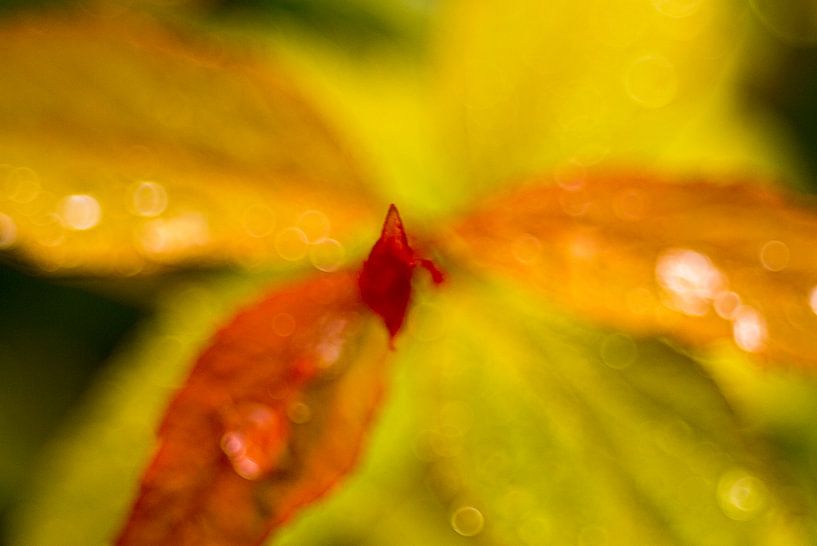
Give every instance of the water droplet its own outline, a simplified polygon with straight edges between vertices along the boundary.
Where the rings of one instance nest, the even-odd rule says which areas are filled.
[[[300,424],[307,423],[311,418],[311,408],[305,402],[295,402],[288,407],[287,412],[288,417],[293,423]]]
[[[266,237],[272,234],[276,223],[274,212],[270,207],[260,204],[252,204],[244,212],[242,221],[245,229],[250,236],[258,238]]]
[[[726,283],[724,276],[708,257],[700,253],[686,249],[671,249],[662,254],[657,260],[655,269],[658,282],[671,297],[673,306],[683,313],[693,316],[700,316],[706,314],[709,305],[717,294],[721,292]]]
[[[308,241],[313,243],[319,241],[324,238],[329,234],[330,227],[330,222],[326,215],[322,212],[317,210],[308,210],[300,215],[296,222],[296,226],[302,230]]]
[[[743,305],[737,310],[733,324],[733,337],[735,342],[738,347],[747,352],[756,352],[761,351],[765,347],[768,336],[766,322],[763,316],[757,310],[747,305]]]
[[[638,356],[638,348],[633,340],[629,336],[622,334],[612,334],[605,337],[600,348],[600,353],[602,360],[608,367],[619,370],[624,369],[632,365],[636,360]]]
[[[626,70],[624,78],[625,89],[632,100],[644,107],[654,109],[668,105],[675,97],[677,92],[677,78],[674,66],[665,57],[658,55],[649,55],[635,60]]]
[[[12,218],[6,214],[0,213],[0,249],[5,249],[11,247],[17,241],[17,229],[16,224]]]
[[[760,253],[760,260],[764,268],[770,271],[776,272],[785,269],[789,262],[790,258],[790,251],[788,246],[781,241],[776,240],[772,240],[765,243],[762,247]]]
[[[511,245],[511,250],[514,257],[517,261],[525,265],[530,265],[536,262],[540,257],[542,249],[542,243],[538,238],[530,234],[523,234],[516,238]]]
[[[236,473],[247,480],[256,480],[275,467],[286,449],[289,430],[286,421],[281,418],[279,412],[268,406],[252,402],[245,402],[227,409],[223,415],[224,431],[220,444],[222,450],[228,458]]]
[[[281,312],[275,315],[272,320],[272,329],[275,334],[282,337],[286,337],[292,334],[296,325],[294,318],[288,313]]]
[[[129,208],[133,214],[145,217],[154,217],[159,215],[164,212],[168,204],[168,195],[163,185],[152,181],[143,181],[131,186]]]
[[[766,507],[768,495],[765,484],[758,478],[740,469],[734,469],[725,473],[719,481],[717,488],[718,501],[725,515],[731,519],[742,521],[753,519]]]
[[[334,239],[328,238],[324,238],[310,246],[309,253],[310,260],[314,267],[321,271],[328,272],[336,271],[341,265],[345,257],[345,250],[341,243]]]
[[[348,325],[348,321],[344,319],[339,319],[330,323],[326,328],[323,334],[322,339],[315,347],[315,351],[318,358],[318,366],[322,368],[327,368],[334,365],[340,358],[343,351],[345,339],[344,334]]]
[[[299,228],[291,226],[282,230],[276,235],[274,244],[276,251],[282,259],[289,261],[297,261],[303,259],[307,252],[308,248],[308,239],[305,233]]]
[[[40,192],[41,186],[39,176],[34,170],[26,167],[18,167],[9,171],[6,176],[5,185],[5,192],[9,199],[17,203],[28,203],[34,200]]]
[[[204,215],[196,212],[189,212],[176,217],[167,219],[154,219],[145,224],[138,236],[138,243],[141,249],[147,253],[157,256],[171,256],[181,254],[194,248],[204,246],[209,239],[209,225]]]
[[[678,19],[688,17],[696,13],[701,7],[702,0],[653,0],[653,5],[658,12],[669,17]]]
[[[478,535],[483,529],[484,525],[484,518],[482,512],[471,506],[457,508],[452,514],[450,523],[453,529],[459,534],[466,537],[470,537]]]
[[[60,214],[65,226],[72,230],[83,231],[93,228],[98,224],[101,218],[101,208],[97,199],[90,195],[84,194],[76,194],[65,197],[62,201],[60,209]]]

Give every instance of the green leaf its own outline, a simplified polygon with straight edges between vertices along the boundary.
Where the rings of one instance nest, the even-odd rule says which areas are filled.
[[[766,447],[757,439],[749,437],[712,380],[694,362],[656,341],[635,339],[622,334],[589,328],[553,313],[527,294],[520,294],[503,285],[478,284],[444,298],[446,336],[428,356],[437,364],[428,388],[438,396],[437,412],[430,417],[437,492],[448,501],[452,515],[472,507],[485,519],[481,535],[500,543],[531,544],[805,544],[814,539],[799,516],[800,500],[796,491],[767,459]],[[429,327],[438,332],[442,321]]]

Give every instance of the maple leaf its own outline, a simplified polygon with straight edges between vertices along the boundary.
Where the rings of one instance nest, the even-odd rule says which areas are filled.
[[[0,90],[5,187],[0,242],[41,272],[135,276],[187,265],[237,264],[249,270],[187,288],[171,286],[154,321],[98,388],[89,418],[44,465],[35,507],[24,512],[18,535],[21,544],[105,543],[124,521],[121,543],[256,543],[274,528],[280,544],[345,542],[461,544],[474,536],[487,543],[631,543],[806,544],[813,539],[812,483],[795,461],[774,457],[776,427],[762,422],[794,399],[802,431],[813,386],[807,377],[790,381],[753,367],[759,359],[777,367],[814,364],[811,240],[815,211],[772,188],[722,184],[736,168],[780,173],[787,166],[746,118],[728,110],[739,68],[734,7],[727,3],[546,3],[448,2],[437,20],[435,69],[345,61],[287,34],[254,37],[256,61],[168,31],[146,18],[54,14],[4,23],[2,61],[12,83]],[[346,268],[375,231],[372,217],[394,199],[419,227],[417,240],[407,239],[394,208],[358,276]],[[384,355],[396,334],[393,395],[365,443],[385,380]],[[412,269],[424,266],[438,283],[442,273],[412,249],[429,250],[445,267],[448,283],[435,293],[412,281]],[[342,365],[318,372],[314,363],[337,344]],[[288,521],[350,472],[361,456],[360,466],[326,499]],[[291,76],[262,54],[271,41]],[[292,83],[297,78],[322,101],[314,107]],[[148,460],[131,517],[127,502]],[[252,269],[272,264],[273,274],[253,277]],[[365,150],[363,170],[348,149]],[[647,337],[669,335],[676,348]],[[320,273],[295,267],[307,258]],[[637,170],[612,167],[624,162],[645,166]]]

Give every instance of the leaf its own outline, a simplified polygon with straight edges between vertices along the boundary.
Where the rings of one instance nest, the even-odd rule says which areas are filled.
[[[181,385],[189,372],[189,365],[223,316],[229,316],[240,302],[253,298],[259,287],[250,285],[245,277],[220,277],[203,281],[179,283],[157,297],[157,315],[143,323],[132,340],[106,367],[81,407],[69,417],[69,424],[33,464],[35,481],[27,490],[27,502],[17,514],[11,514],[10,544],[61,544],[70,536],[72,543],[92,545],[109,544],[126,514],[143,467],[155,443],[154,431],[174,389]],[[338,544],[389,544],[399,540],[406,544],[464,545],[467,540],[452,532],[447,517],[425,483],[426,463],[415,455],[418,432],[424,427],[425,405],[429,402],[425,379],[436,363],[416,360],[416,337],[400,340],[400,349],[392,354],[393,377],[358,467],[331,493],[294,518],[266,543],[295,546]],[[415,311],[423,311],[429,306],[421,300]],[[411,317],[405,333],[411,334]],[[279,285],[288,281],[279,279],[273,282]]]
[[[160,446],[143,479],[139,497],[118,544],[253,544],[334,485],[353,465],[383,389],[385,369],[382,362],[388,346],[381,325],[375,325],[355,289],[355,274],[337,273],[275,292],[258,304],[241,312],[216,335],[209,349],[203,352],[190,376],[169,407],[159,430]]]
[[[585,2],[521,0],[498,1],[453,1],[445,4],[437,34],[443,117],[451,152],[465,169],[472,191],[494,188],[511,178],[530,175],[548,169],[603,164],[607,159],[649,162],[666,158],[666,148],[674,147],[674,141],[705,116],[708,125],[695,131],[731,148],[744,136],[733,129],[735,116],[724,107],[735,101],[739,63],[735,62],[745,28],[740,5],[732,2],[619,1],[589,0]],[[723,157],[698,144],[694,153],[678,149],[689,161],[722,164]],[[738,154],[739,160],[730,167],[746,165],[747,154]],[[725,121],[729,129],[727,140],[720,131]],[[713,105],[722,111],[713,115],[708,111]]]
[[[143,477],[137,501],[116,543],[121,545],[156,544],[257,544],[301,509],[323,495],[353,467],[383,389],[385,350],[399,330],[410,299],[413,268],[421,263],[439,276],[432,263],[419,260],[408,242],[397,208],[391,205],[381,235],[359,272],[336,273],[277,291],[238,314],[218,332],[171,403],[159,428],[159,447]],[[389,344],[370,319],[380,315],[390,335]]]
[[[309,255],[316,244],[330,244],[335,250],[360,228],[373,227],[372,204],[355,161],[285,73],[230,49],[225,40],[193,40],[161,28],[146,18],[127,17],[110,18],[64,14],[1,21],[0,75],[5,83],[0,94],[0,247],[13,247],[45,269],[100,274],[133,274],[183,262],[255,264],[283,259],[295,262]],[[323,261],[317,257],[318,268],[337,268],[338,260]]]
[[[813,234],[817,226],[817,214],[812,207],[769,189],[743,183],[723,184],[666,179],[655,173],[622,170],[573,175],[558,186],[537,181],[483,203],[480,210],[465,218],[442,242],[461,258],[481,268],[504,271],[542,292],[554,301],[589,318],[640,334],[668,334],[694,346],[728,342],[763,359],[811,367],[817,364],[817,355],[811,338],[817,329],[817,266]]]
[[[466,535],[477,535],[488,544],[703,544],[740,545],[812,544],[811,524],[803,520],[800,494],[781,469],[771,465],[763,442],[742,433],[742,426],[711,381],[694,362],[657,342],[587,327],[563,317],[506,282],[470,282],[458,277],[459,287],[444,297],[445,314],[427,328],[434,332],[443,325],[447,334],[429,349],[437,365],[427,388],[438,401],[428,419],[435,473],[431,485],[446,504],[456,530]]]

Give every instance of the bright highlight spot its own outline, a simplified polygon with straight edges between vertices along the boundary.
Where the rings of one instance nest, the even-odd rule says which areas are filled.
[[[11,247],[16,242],[17,236],[17,229],[16,224],[11,217],[0,212],[0,249],[5,249]]]
[[[672,249],[659,256],[656,265],[656,277],[659,283],[668,293],[672,299],[672,304],[683,313],[693,316],[700,316],[706,313],[709,305],[725,284],[724,276],[714,265],[708,257],[700,253],[686,249]]]
[[[139,243],[142,249],[149,254],[168,256],[183,253],[197,247],[203,246],[209,240],[209,228],[206,218],[201,214],[192,212],[168,219],[155,219],[146,224],[140,235]]]
[[[262,404],[254,403],[245,403],[225,412],[224,418],[225,430],[220,443],[221,449],[228,458],[235,472],[243,478],[250,480],[258,479],[275,465],[285,449],[288,432],[288,427],[275,410]]]
[[[624,81],[626,92],[631,99],[642,106],[653,109],[665,106],[675,98],[677,91],[677,78],[674,66],[663,56],[655,55],[649,55],[635,60],[627,69],[624,76]]]
[[[76,194],[68,196],[63,200],[61,205],[60,214],[65,226],[72,230],[81,231],[87,230],[96,226],[99,222],[101,218],[101,208],[99,203],[93,196],[85,194]]]
[[[765,347],[768,336],[766,322],[762,315],[755,309],[746,305],[742,305],[737,312],[733,324],[733,335],[736,345],[743,350],[749,352],[757,352],[761,350]]]
[[[817,285],[811,291],[809,295],[809,305],[812,311],[817,315]]]
[[[741,521],[749,520],[757,516],[767,504],[767,493],[765,484],[758,478],[742,470],[736,469],[725,473],[719,481],[717,488],[718,501],[725,515],[731,519]]]
[[[484,525],[484,518],[482,512],[471,506],[457,508],[452,514],[450,523],[453,529],[459,534],[466,537],[470,537],[478,535],[483,529]]]

